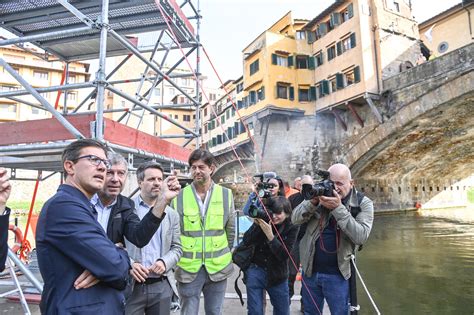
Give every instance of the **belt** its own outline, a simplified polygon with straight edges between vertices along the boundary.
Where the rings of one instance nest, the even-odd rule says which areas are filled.
[[[154,283],[163,281],[167,279],[166,275],[161,277],[153,278],[147,278],[143,284],[150,285],[148,284],[152,284]]]

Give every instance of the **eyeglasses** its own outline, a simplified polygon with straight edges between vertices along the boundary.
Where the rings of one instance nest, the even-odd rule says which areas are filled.
[[[109,160],[102,159],[94,155],[84,155],[86,156],[81,156],[71,161],[77,161],[81,159],[86,159],[93,165],[97,167],[102,163],[103,163],[106,168],[110,170],[111,164]]]

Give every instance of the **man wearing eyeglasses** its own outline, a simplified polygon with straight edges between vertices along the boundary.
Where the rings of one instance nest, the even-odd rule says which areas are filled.
[[[59,186],[57,193],[44,204],[38,221],[36,238],[38,262],[44,285],[40,307],[42,314],[124,314],[124,296],[122,292],[126,285],[130,265],[129,258],[125,250],[117,246],[107,238],[105,232],[96,219],[97,212],[90,202],[91,197],[103,188],[106,176],[106,171],[110,164],[106,157],[106,147],[100,142],[90,139],[81,139],[70,144],[63,150],[62,163],[65,176],[65,183]],[[85,270],[89,270],[100,282],[86,289],[78,290],[75,286],[75,280]]]
[[[108,152],[108,156],[111,166],[107,171],[103,188],[96,194],[92,197],[91,201],[98,213],[97,219],[111,241],[118,246],[124,246],[125,242],[125,238],[136,247],[141,248],[147,245],[161,224],[166,206],[165,202],[156,202],[158,198],[155,198],[152,206],[148,208],[143,214],[142,219],[136,214],[134,201],[120,194],[124,188],[127,176],[128,164],[124,157],[118,153]],[[169,200],[173,199],[179,192],[180,186],[176,176],[170,176],[160,183],[160,186],[167,186],[162,189]],[[78,278],[75,283],[77,289],[86,288],[94,285],[100,281],[86,269]]]

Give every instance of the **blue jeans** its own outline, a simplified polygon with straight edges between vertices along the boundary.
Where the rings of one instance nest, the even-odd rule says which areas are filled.
[[[341,274],[331,274],[315,273],[310,277],[306,277],[303,273],[303,280],[306,286],[302,283],[302,299],[304,307],[304,315],[322,314],[325,298],[332,315],[347,315],[349,311],[349,281],[344,279]],[[311,293],[311,296],[306,288],[307,286]],[[314,303],[315,301],[317,305],[317,309]]]
[[[287,279],[283,280],[281,283],[271,287],[267,287],[267,272],[263,269],[254,264],[253,264],[246,271],[247,306],[249,315],[263,315],[263,298],[265,298],[264,292],[267,291],[270,297],[271,304],[273,305],[273,315],[289,315],[289,292]]]

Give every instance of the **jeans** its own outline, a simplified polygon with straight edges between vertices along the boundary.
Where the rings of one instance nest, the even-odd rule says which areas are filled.
[[[166,279],[165,281],[158,282],[151,284],[145,284],[135,283],[132,294],[127,300],[125,312],[128,315],[136,315],[134,314],[143,315],[143,314],[150,315],[158,314],[163,315],[170,314],[171,299],[173,292],[169,283]]]
[[[200,297],[202,292],[204,296],[204,307],[206,315],[221,315],[224,301],[227,282],[227,279],[217,282],[213,282],[209,277],[205,268],[201,267],[196,278],[191,283],[182,283],[178,282],[178,287],[177,287],[181,302],[181,315],[198,315],[199,311]]]
[[[306,277],[303,273],[302,298],[304,309],[304,315],[322,314],[325,298],[332,315],[347,315],[349,311],[349,281],[344,279],[341,274],[331,274],[315,273],[310,277]],[[306,288],[306,285],[311,292],[311,296]],[[317,309],[314,303],[315,301],[317,305]]]
[[[254,264],[252,264],[246,271],[247,304],[247,306],[249,315],[263,315],[263,299],[265,298],[264,291],[265,289],[267,291],[270,297],[271,304],[273,305],[273,315],[289,315],[289,296],[288,283],[286,279],[281,282],[281,283],[271,287],[267,287],[267,272],[262,268]]]

